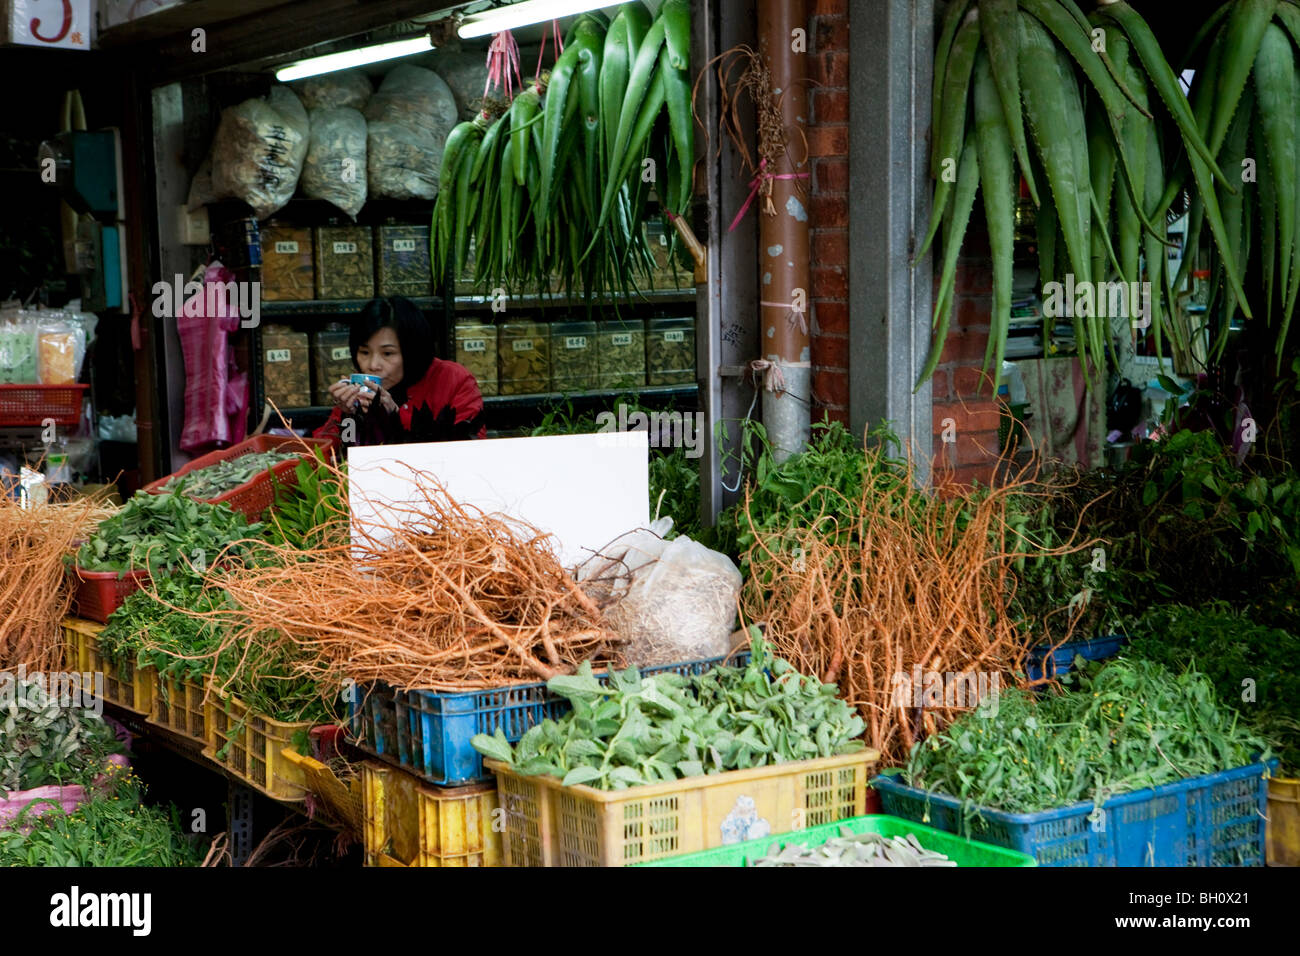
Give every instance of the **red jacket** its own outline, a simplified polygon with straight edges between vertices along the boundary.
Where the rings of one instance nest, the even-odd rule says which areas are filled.
[[[434,419],[445,416],[457,426],[469,426],[470,430],[465,437],[486,438],[486,426],[481,424],[475,429],[472,424],[481,418],[484,408],[483,399],[473,374],[466,367],[454,362],[435,358],[424,376],[409,388],[405,402],[400,405],[395,416],[389,416],[387,433],[394,433],[396,424],[407,437],[394,440],[419,441],[427,439],[424,435],[410,435],[414,416],[427,409]],[[337,451],[341,445],[341,426],[345,410],[336,406],[327,422],[314,432],[315,437],[331,439]],[[373,429],[364,430],[358,424],[358,443],[375,443],[383,439],[365,440],[366,433],[375,434]],[[376,403],[371,410],[380,409]]]

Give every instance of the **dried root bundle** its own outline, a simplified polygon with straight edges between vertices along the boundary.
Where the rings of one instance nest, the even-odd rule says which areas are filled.
[[[63,662],[61,622],[68,612],[73,595],[65,580],[65,559],[74,549],[74,543],[92,534],[94,526],[112,511],[93,500],[85,499],[67,504],[49,504],[30,509],[21,508],[0,483],[0,668],[11,670],[23,665],[30,671],[60,670]]]
[[[273,546],[242,567],[229,569],[213,584],[226,592],[234,608],[200,614],[221,619],[229,628],[222,650],[281,642],[299,674],[338,688],[346,677],[361,683],[381,680],[398,687],[458,691],[542,679],[573,671],[581,660],[616,661],[618,637],[607,626],[600,609],[563,568],[545,535],[533,528],[503,520],[452,501],[428,475],[417,475],[418,505],[392,510],[363,542],[308,552]]]
[[[868,482],[858,502],[846,502],[845,510],[780,531],[762,531],[746,507],[746,519],[756,537],[748,552],[751,574],[742,594],[742,618],[766,623],[766,634],[778,653],[802,671],[839,684],[842,696],[858,708],[867,726],[868,745],[880,751],[886,766],[904,762],[914,742],[976,705],[976,691],[1012,685],[1024,665],[1026,635],[1019,633],[1011,609],[1016,587],[1014,565],[1019,558],[1066,554],[1085,547],[1071,543],[1053,550],[1034,547],[1010,523],[1008,504],[1016,496],[1043,496],[1048,490],[1023,472],[992,491],[959,491],[944,501],[915,486],[910,467],[892,482]],[[917,699],[916,676],[933,672],[963,676],[962,685],[946,680],[943,700]]]

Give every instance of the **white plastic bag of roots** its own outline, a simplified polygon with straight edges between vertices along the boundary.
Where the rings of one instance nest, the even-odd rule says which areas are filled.
[[[308,115],[296,95],[286,86],[276,85],[266,99],[251,99],[223,111],[214,142],[212,156],[212,185],[217,198],[234,198],[246,202],[259,220],[267,218],[286,204],[295,192],[308,149],[310,130]]]
[[[584,590],[597,599],[615,598],[604,610],[608,623],[627,643],[624,652],[630,664],[643,667],[725,656],[732,648],[732,632],[742,580],[741,572],[728,557],[682,535],[669,542],[658,536],[669,529],[657,523],[651,531],[637,531],[616,540],[578,569],[577,578]]]
[[[293,87],[307,110],[341,108],[364,109],[373,93],[373,85],[369,77],[360,70],[346,70],[304,79]]]
[[[301,194],[309,198],[328,200],[355,220],[367,197],[367,124],[362,114],[354,108],[325,108],[312,110],[310,114],[311,126],[310,143],[300,181]]]

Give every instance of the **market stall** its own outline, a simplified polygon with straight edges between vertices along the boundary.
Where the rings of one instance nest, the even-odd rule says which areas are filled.
[[[816,151],[851,124],[829,93],[848,5],[756,2],[742,26],[713,1],[640,0],[554,15],[535,2],[424,9],[393,1],[290,32],[293,3],[191,26],[184,3],[105,33],[105,46],[155,52],[131,83],[153,138],[119,159],[121,203],[91,208],[101,242],[143,218],[148,256],[125,265],[115,313],[149,371],[138,380],[152,460],[140,448],[141,487],[72,496],[66,456],[96,428],[97,398],[81,406],[99,299],[0,314],[0,381],[48,403],[59,388],[77,400],[31,452],[0,495],[0,664],[22,704],[0,701],[0,863],[249,867],[272,862],[331,867],[1227,867],[1296,865],[1300,760],[1300,480],[1295,472],[1300,366],[1291,316],[1300,287],[1294,170],[1300,90],[1300,2],[1215,3],[1193,36],[1123,2],[955,0],[918,4],[929,153],[904,204],[917,229],[889,247],[890,266],[914,269],[900,317],[859,310],[833,326],[862,224],[844,232],[844,267],[820,262],[838,246],[819,230],[855,197],[819,193],[829,169]],[[858,389],[869,378],[901,420],[862,419],[858,398],[826,401],[837,350],[898,322],[929,347],[845,355]],[[900,173],[873,184],[858,157],[852,184],[874,204]],[[872,84],[852,83],[854,125],[873,113]],[[193,27],[214,54],[187,56],[177,35]],[[933,401],[933,427],[916,432],[917,393]]]

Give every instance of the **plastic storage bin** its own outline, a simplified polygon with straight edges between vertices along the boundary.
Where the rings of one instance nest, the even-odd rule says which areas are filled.
[[[577,392],[594,390],[599,387],[597,337],[597,324],[593,321],[555,322],[550,327],[550,348],[553,390],[561,392]]]
[[[295,301],[315,299],[315,277],[311,228],[272,223],[261,226],[262,265],[261,270],[261,297],[268,301]]]
[[[647,369],[648,384],[652,386],[694,384],[696,380],[695,359],[695,320],[689,317],[649,319],[646,337]]]
[[[603,320],[599,325],[597,333],[598,385],[602,389],[639,388],[646,384],[645,322],[641,320]]]
[[[261,355],[264,398],[281,410],[308,407],[312,400],[309,339],[306,333],[296,332],[285,326],[266,326],[261,335]]]
[[[868,749],[859,753],[721,773],[611,791],[581,785],[565,787],[557,777],[520,775],[494,759],[485,764],[497,774],[499,798],[505,813],[503,843],[507,866],[623,866],[717,847],[756,831],[784,830],[798,821],[811,826],[863,815],[869,771],[880,755]]]
[[[470,867],[468,866],[501,866],[501,835],[498,823],[496,787],[490,783],[451,788],[429,788],[404,771],[367,761],[362,766],[362,789],[364,812],[364,845],[368,866]]]
[[[374,256],[372,233],[370,226],[322,226],[315,229],[314,238],[315,262],[315,286],[318,299],[369,299],[374,297]]]
[[[1122,635],[1108,635],[1087,640],[1068,642],[1053,651],[1051,647],[1036,647],[1029,650],[1027,666],[1027,676],[1030,682],[1063,675],[1071,670],[1076,655],[1092,661],[1107,659],[1116,655],[1128,638]]]
[[[491,396],[498,394],[498,330],[494,325],[473,321],[456,323],[455,332],[455,360],[468,369],[474,376],[482,395]]]
[[[378,291],[379,296],[399,295],[411,297],[429,296],[431,292],[430,245],[430,231],[428,225],[406,225],[388,224],[376,228],[374,241]]]
[[[433,784],[453,786],[490,779],[481,755],[468,743],[476,733],[492,734],[500,727],[510,742],[517,742],[529,728],[547,718],[555,719],[570,710],[569,700],[549,693],[545,683],[537,682],[463,693],[438,693],[430,691],[396,691],[381,684],[357,689],[362,699],[352,704],[351,725],[357,747],[404,768]],[[672,672],[687,675],[702,673],[725,661],[742,667],[749,659],[746,651],[729,658],[715,658],[641,669],[641,674]]]
[[[348,327],[335,325],[311,334],[311,343],[313,386],[313,399],[318,406],[333,406],[333,399],[329,391],[330,387],[341,380],[347,380],[355,371],[349,343],[350,335]]]
[[[887,815],[867,815],[686,855],[671,857],[643,864],[648,867],[744,867],[792,843],[813,848],[841,836],[841,828],[848,828],[853,834],[876,833],[888,839],[898,836],[913,835],[924,849],[942,853],[961,867],[1037,867],[1036,861],[1028,854],[966,839],[910,821]]]
[[[877,777],[871,785],[881,793],[885,813],[929,824],[944,831],[1032,854],[1041,866],[1128,866],[1133,867],[1256,866],[1265,863],[1265,817],[1268,767],[1261,763],[1111,797],[1102,808],[1103,816],[1092,822],[1093,806],[1090,801],[1034,813],[1015,814],[984,808],[971,822],[968,834],[963,826],[962,802],[956,798],[912,788],[892,777]]]
[[[498,357],[499,365],[498,390],[500,395],[515,395],[545,393],[550,390],[551,380],[550,336],[549,328],[545,323],[527,322],[506,322],[498,328]]]

